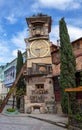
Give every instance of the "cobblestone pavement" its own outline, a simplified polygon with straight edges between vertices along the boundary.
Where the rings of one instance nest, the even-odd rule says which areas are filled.
[[[47,123],[39,120],[30,118],[29,117],[17,116],[19,117],[15,116],[17,117],[13,116],[7,116],[0,114],[0,130],[67,130],[58,126],[56,126],[52,124]]]

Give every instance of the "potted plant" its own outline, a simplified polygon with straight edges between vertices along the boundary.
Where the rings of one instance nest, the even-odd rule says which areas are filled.
[[[19,112],[14,108],[7,108],[6,111],[7,114],[17,114]]]

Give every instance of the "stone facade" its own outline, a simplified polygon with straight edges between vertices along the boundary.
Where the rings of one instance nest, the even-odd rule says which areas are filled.
[[[53,88],[52,73],[52,63],[50,51],[50,47],[51,43],[49,39],[49,33],[51,30],[51,17],[46,15],[38,14],[40,15],[29,17],[31,18],[26,18],[27,24],[28,24],[29,32],[29,37],[25,39],[27,52],[27,73],[26,77],[27,87],[27,93],[25,99],[25,112],[30,113],[34,111],[35,109],[39,109],[40,111],[40,113],[46,113],[46,112],[50,113],[54,113],[55,111],[55,101]]]
[[[55,112],[54,104],[55,102],[53,90],[53,84],[52,79],[45,76],[40,76],[36,77],[32,77],[31,80],[30,78],[27,86],[27,93],[25,105],[27,105],[24,107],[28,110],[26,110],[27,112],[30,107],[32,110],[33,112],[33,110],[38,108],[39,109],[41,113],[47,113],[45,112],[51,113]]]

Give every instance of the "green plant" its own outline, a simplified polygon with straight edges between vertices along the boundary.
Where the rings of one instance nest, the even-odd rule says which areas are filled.
[[[74,115],[70,115],[70,119],[72,120],[75,120],[77,122],[82,122],[82,116],[79,112]]]
[[[16,105],[17,109],[21,110],[20,109],[20,103],[21,105],[20,97],[23,95],[25,95],[26,89],[26,85],[24,80],[24,76],[22,75],[19,80],[16,87]],[[16,73],[16,77],[17,77],[23,65],[23,58],[22,54],[20,50],[18,50],[17,59]]]
[[[68,32],[67,26],[65,21],[64,18],[61,18],[60,22],[59,20],[59,28],[60,44],[60,64],[61,62],[60,67],[60,79],[59,84],[60,82],[61,100],[62,112],[65,114],[69,113],[68,112],[68,106],[67,99],[68,101],[67,94],[64,90],[66,89],[64,88],[69,88],[73,87],[73,89],[76,85],[75,80],[76,64],[75,56],[74,55],[72,46],[70,42],[70,38]],[[73,106],[75,98],[75,95],[72,93],[70,93],[70,97],[71,105],[70,103],[71,109],[73,112]]]
[[[77,113],[74,117],[75,120],[79,122],[82,122],[82,117],[80,113]]]
[[[8,108],[7,111],[10,112],[15,112],[17,110],[13,108]]]

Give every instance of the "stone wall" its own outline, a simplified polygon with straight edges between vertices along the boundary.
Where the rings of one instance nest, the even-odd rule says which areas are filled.
[[[53,88],[53,84],[52,79],[46,76],[42,76],[38,77],[34,77],[30,78],[27,86],[27,96],[25,98],[25,112],[27,112],[27,108],[30,108],[31,110],[32,111],[37,108],[39,109],[42,114],[43,111],[43,113],[45,112],[52,113],[56,112],[55,107],[55,98]]]

